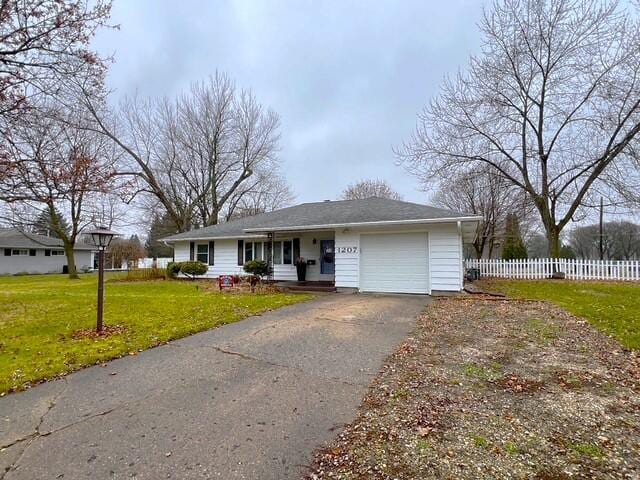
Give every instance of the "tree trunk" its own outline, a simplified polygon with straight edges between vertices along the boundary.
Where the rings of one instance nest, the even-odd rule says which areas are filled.
[[[79,279],[79,277],[76,268],[74,253],[73,245],[71,243],[64,241],[64,246],[65,254],[67,259],[68,271],[69,279]]]
[[[560,258],[561,243],[560,240],[560,231],[555,227],[547,229],[547,237],[549,250],[549,254],[551,258]]]

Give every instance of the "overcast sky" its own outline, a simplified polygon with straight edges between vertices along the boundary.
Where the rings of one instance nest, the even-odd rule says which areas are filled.
[[[121,29],[101,32],[95,40],[95,46],[101,53],[116,55],[107,81],[117,97],[136,92],[143,96],[172,96],[189,86],[191,82],[204,79],[218,70],[225,72],[241,87],[252,89],[260,102],[278,112],[281,117],[281,157],[284,171],[300,202],[337,198],[345,186],[362,178],[384,178],[408,200],[426,202],[428,195],[418,190],[418,183],[394,162],[392,148],[409,135],[416,121],[416,115],[429,98],[436,94],[443,77],[465,65],[469,55],[477,50],[479,36],[477,26],[483,3],[477,0],[417,1],[278,1],[114,0],[112,20]]]

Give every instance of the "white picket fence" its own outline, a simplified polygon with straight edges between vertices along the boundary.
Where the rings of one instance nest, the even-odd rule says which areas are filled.
[[[480,270],[481,277],[488,277],[518,279],[543,279],[550,278],[554,272],[563,272],[568,279],[577,280],[604,280],[627,281],[640,281],[640,261],[621,261],[599,260],[565,259],[540,258],[536,259],[505,260],[499,259],[466,259],[465,268],[476,268]]]

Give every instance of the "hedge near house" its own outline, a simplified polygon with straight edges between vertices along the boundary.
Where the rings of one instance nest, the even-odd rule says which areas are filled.
[[[195,276],[203,275],[207,272],[208,268],[206,264],[196,261],[187,261],[183,262],[172,262],[168,264],[167,269],[167,273],[169,277],[174,278],[180,273],[192,278],[197,277]]]
[[[167,272],[167,276],[170,278],[176,278],[180,271],[180,263],[176,262],[169,262],[166,268]]]
[[[245,272],[260,277],[261,279],[266,276],[268,276],[270,272],[270,268],[267,262],[262,260],[252,260],[254,261],[249,261],[244,264],[243,268]]]

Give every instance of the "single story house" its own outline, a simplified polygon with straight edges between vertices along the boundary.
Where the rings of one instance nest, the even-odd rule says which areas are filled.
[[[66,272],[67,258],[63,248],[62,240],[52,237],[25,232],[17,228],[0,228],[0,274],[9,274],[26,273],[30,274],[61,273]],[[78,270],[89,269],[93,268],[93,251],[95,247],[84,244],[76,244],[74,251],[75,262]]]
[[[415,203],[373,197],[368,199],[307,203],[169,236],[162,240],[173,246],[175,261],[197,260],[210,266],[205,277],[217,277],[221,275],[242,274],[244,262],[254,259],[272,260],[274,280],[293,281],[297,280],[295,260],[302,257],[307,263],[307,281],[332,281],[338,289],[354,291],[429,294],[433,291],[460,291],[463,287],[463,242],[473,241],[479,216],[460,213]]]

